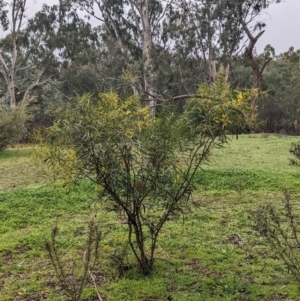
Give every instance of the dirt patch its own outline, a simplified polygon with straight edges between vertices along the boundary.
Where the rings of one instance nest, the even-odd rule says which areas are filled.
[[[46,300],[47,298],[47,293],[42,291],[43,292],[39,292],[31,294],[26,296],[20,295],[15,297],[15,301],[37,301]]]

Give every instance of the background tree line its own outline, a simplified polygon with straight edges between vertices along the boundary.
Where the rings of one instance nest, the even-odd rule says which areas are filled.
[[[195,92],[200,84],[214,82],[219,68],[225,68],[226,79],[233,88],[260,88],[269,92],[264,99],[252,99],[251,104],[258,107],[259,114],[263,122],[259,130],[269,132],[299,133],[298,123],[299,59],[299,51],[291,47],[287,52],[275,56],[275,49],[268,44],[262,54],[256,54],[255,47],[257,40],[263,35],[265,24],[259,21],[260,14],[272,4],[280,2],[279,0],[221,0],[201,0],[197,1],[179,0],[61,0],[53,5],[44,4],[34,16],[27,16],[28,0],[12,0],[8,3],[2,0],[0,4],[0,19],[5,35],[0,41],[0,99],[2,111],[6,114],[19,104],[25,105],[26,109],[34,107],[32,127],[46,125],[51,121],[48,112],[49,105],[59,105],[76,95],[88,92],[94,94],[106,91],[115,91],[124,97],[134,94],[154,112],[159,105],[171,101],[177,101],[179,110],[183,105],[184,100]]]

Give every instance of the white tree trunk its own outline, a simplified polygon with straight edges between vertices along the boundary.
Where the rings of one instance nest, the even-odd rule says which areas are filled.
[[[151,57],[152,47],[153,46],[152,39],[152,34],[151,29],[150,18],[149,5],[148,0],[145,0],[144,5],[141,9],[141,15],[143,28],[142,33],[143,53],[144,75],[144,79],[146,98],[147,105],[150,107],[152,114],[155,113],[156,105],[156,94],[153,86],[154,76],[154,70],[153,61]]]

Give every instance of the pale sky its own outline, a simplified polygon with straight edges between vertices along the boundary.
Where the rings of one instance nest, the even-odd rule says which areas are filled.
[[[267,24],[266,30],[262,37],[259,40],[257,44],[257,53],[261,53],[266,45],[270,44],[274,47],[277,54],[287,51],[290,46],[294,46],[295,49],[300,49],[300,0],[283,0],[284,2],[277,4],[272,4],[269,8],[265,13],[261,15],[261,19]],[[41,4],[45,2],[49,5],[57,3],[57,0],[28,0],[28,15],[30,15],[37,11],[41,6]]]
[[[300,0],[284,0],[284,2],[278,4],[274,4],[270,6],[266,13],[261,16],[261,19],[265,21],[266,25],[266,30],[262,37],[259,40],[257,44],[257,52],[261,53],[266,45],[270,44],[274,47],[277,54],[287,51],[290,46],[294,46],[295,49],[300,49]]]

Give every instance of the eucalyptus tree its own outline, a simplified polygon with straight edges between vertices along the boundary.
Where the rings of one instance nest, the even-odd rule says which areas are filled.
[[[273,3],[279,3],[280,0],[216,0],[201,0],[197,1],[187,0],[177,0],[176,14],[173,13],[178,32],[176,43],[177,49],[182,48],[186,48],[186,52],[190,56],[197,58],[198,62],[207,68],[208,79],[210,82],[214,81],[217,69],[217,65],[223,65],[228,73],[232,59],[237,55],[243,52],[251,66],[253,74],[253,88],[259,88],[260,86],[263,72],[270,61],[271,57],[267,58],[265,62],[257,62],[254,50],[257,41],[264,32],[263,28],[265,24],[259,20],[259,15]],[[173,23],[170,27],[174,27]]]
[[[67,62],[71,62],[80,58],[87,57],[87,54],[94,45],[97,38],[95,34],[93,36],[91,25],[80,18],[71,8],[60,2],[59,4],[50,6],[45,4],[42,7],[34,16],[30,18],[25,14],[27,2],[26,0],[12,0],[9,6],[3,5],[1,11],[2,15],[2,28],[7,30],[11,27],[11,32],[6,35],[0,42],[1,49],[0,56],[0,71],[6,84],[9,104],[12,109],[19,102],[27,104],[38,96],[36,91],[56,81]],[[8,10],[4,10],[6,6]]]
[[[163,36],[163,25],[167,17],[167,13],[172,5],[172,0],[128,0],[130,1],[116,0],[111,1],[103,0],[66,0],[68,3],[72,2],[81,9],[86,11],[90,17],[96,18],[104,31],[103,38],[108,35],[114,38],[116,47],[118,47],[124,56],[127,62],[126,68],[129,72],[138,60],[140,63],[141,82],[139,84],[134,78],[136,74],[132,74],[131,80],[134,90],[138,90],[140,96],[143,95],[145,101],[154,112],[158,97],[158,91],[155,82],[155,69],[154,54],[162,44]]]
[[[26,131],[26,127],[25,127],[28,116],[27,111],[21,107],[16,107],[15,80],[14,78],[16,69],[18,49],[19,32],[21,27],[25,9],[24,6],[24,1],[13,1],[11,4],[11,33],[9,37],[9,55],[6,57],[0,52],[0,72],[2,76],[1,82],[2,81],[6,87],[7,94],[9,95],[9,104],[4,103],[12,109],[8,113],[1,100],[0,113],[0,152],[11,143],[15,142],[23,136]],[[8,15],[8,3],[5,1],[0,1],[0,15],[1,29],[5,31],[9,28],[10,22]]]
[[[9,57],[8,56],[6,61],[0,52],[0,71],[6,83],[7,87],[7,91],[9,95],[10,101],[10,107],[13,108],[16,106],[16,97],[15,76],[17,71],[17,67],[18,49],[19,51],[18,45],[21,28],[24,17],[26,2],[26,0],[14,0],[10,3],[11,15],[11,20],[9,20],[8,15],[8,3],[4,1],[1,1],[1,24],[3,30],[7,30],[11,24],[11,33],[9,38],[11,42],[11,49]]]
[[[255,54],[255,46],[259,38],[264,34],[265,30],[263,29],[266,25],[265,23],[259,20],[259,17],[263,11],[267,9],[271,4],[276,3],[280,3],[281,0],[227,0],[224,2],[230,13],[232,18],[236,20],[241,26],[243,31],[247,38],[247,46],[245,47],[244,54],[248,60],[252,69],[253,73],[253,88],[260,88],[262,79],[263,73],[273,57],[266,57],[266,60],[260,63]],[[252,104],[254,106],[256,101],[257,100],[253,99]]]
[[[266,99],[262,100],[259,104],[260,114],[262,119],[266,120],[265,127],[268,132],[279,132],[299,134],[300,130],[300,121],[299,117],[300,103],[299,99],[300,89],[300,80],[299,57],[300,50],[295,50],[291,47],[288,51],[278,55],[270,64],[264,75],[262,82],[262,88],[268,91],[268,95]]]
[[[226,66],[227,74],[229,69],[229,63],[233,55],[238,51],[242,35],[241,27],[238,21],[228,16],[229,14],[228,7],[224,6],[224,1],[216,0],[202,0],[198,1],[184,0],[178,0],[177,3],[175,24],[176,23],[178,33],[176,41],[176,49],[186,47],[188,54],[198,59],[199,62],[202,62],[203,67],[207,68],[208,79],[211,83],[215,80],[217,71],[216,63],[218,62]]]
[[[38,12],[32,22],[32,26],[31,30],[35,33],[37,32],[46,33],[43,45],[48,49],[53,49],[51,59],[53,60],[51,65],[49,58],[42,49],[40,56],[41,60],[50,68],[54,69],[55,83],[61,93],[67,98],[74,95],[74,93],[80,93],[87,92],[86,90],[82,91],[80,87],[85,88],[84,82],[76,83],[76,77],[80,77],[84,70],[83,66],[89,64],[89,66],[96,64],[96,58],[95,51],[98,46],[98,40],[97,33],[93,30],[91,25],[79,16],[71,7],[60,1],[60,4],[51,6],[44,4],[42,10]],[[86,76],[85,83],[90,82],[90,87],[94,82],[94,76]],[[88,92],[96,92],[90,91],[87,87]],[[36,47],[32,47],[34,50]]]
[[[125,75],[123,71],[126,67],[126,62],[119,48],[115,46],[113,39],[109,37],[103,42],[99,46],[92,48],[78,56],[75,60],[69,61],[65,61],[59,77],[61,93],[62,91],[66,97],[71,97],[76,94],[78,95],[89,92],[89,93],[96,94],[106,91],[115,91],[124,96],[128,95],[129,91],[132,93],[131,86],[125,79]]]
[[[16,107],[18,101],[27,104],[31,101],[35,90],[51,81],[51,73],[44,63],[50,59],[53,64],[53,54],[54,48],[47,44],[51,32],[48,26],[45,31],[45,25],[40,28],[35,23],[38,18],[28,19],[26,15],[26,10],[27,0],[14,0],[1,7],[2,25],[4,32],[10,28],[10,33],[5,36],[0,42],[1,47],[0,58],[0,72],[6,84],[9,106],[12,108]]]

